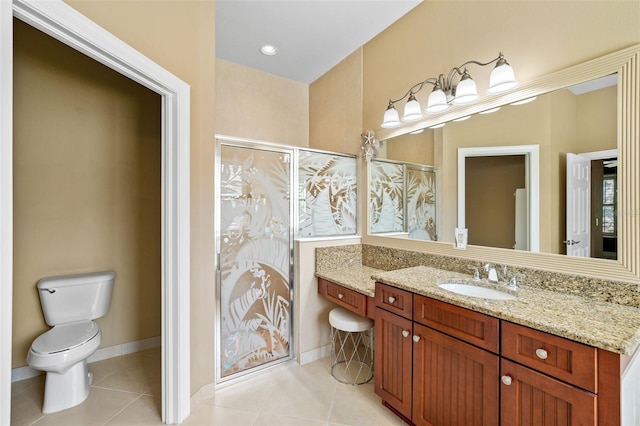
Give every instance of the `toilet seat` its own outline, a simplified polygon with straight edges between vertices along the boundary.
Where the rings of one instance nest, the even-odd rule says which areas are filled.
[[[97,336],[100,330],[97,324],[92,321],[83,321],[74,323],[58,325],[36,338],[31,346],[31,350],[37,354],[46,355],[54,354],[71,350],[86,343]]]

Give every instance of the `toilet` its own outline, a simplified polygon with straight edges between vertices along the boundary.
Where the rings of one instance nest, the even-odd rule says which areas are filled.
[[[110,271],[102,272],[49,277],[38,280],[37,287],[45,320],[52,328],[35,339],[30,348],[26,362],[31,368],[46,372],[44,399],[42,412],[46,414],[60,411],[80,404],[88,397],[92,376],[87,367],[87,360],[100,346],[102,339],[100,328],[93,320],[106,315],[109,310],[116,273]]]

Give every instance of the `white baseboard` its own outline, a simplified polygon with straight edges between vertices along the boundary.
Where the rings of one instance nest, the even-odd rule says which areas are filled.
[[[99,348],[93,355],[88,358],[88,363],[90,363],[116,357],[149,349],[161,346],[161,336],[141,340],[103,348]],[[18,381],[28,379],[43,374],[43,372],[38,370],[33,369],[28,366],[12,369],[11,378],[12,383]]]
[[[306,364],[323,358],[329,356],[330,352],[331,345],[327,344],[318,348],[308,351],[300,353],[300,365],[304,365]]]

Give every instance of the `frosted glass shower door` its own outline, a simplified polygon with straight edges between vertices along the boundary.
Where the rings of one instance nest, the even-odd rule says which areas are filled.
[[[292,151],[274,151],[256,144],[248,146],[227,145],[223,141],[218,144],[220,162],[217,175],[219,186],[217,205],[219,209],[218,248],[219,252],[217,297],[218,301],[217,353],[216,368],[218,381],[223,381],[291,358],[292,242],[292,203],[290,195],[292,184]]]

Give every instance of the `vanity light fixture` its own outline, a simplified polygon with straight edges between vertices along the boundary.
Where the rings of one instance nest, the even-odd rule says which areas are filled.
[[[389,101],[388,107],[384,114],[382,128],[392,128],[400,126],[402,122],[416,121],[423,117],[421,107],[415,96],[427,83],[433,85],[433,90],[428,99],[424,113],[438,113],[446,110],[450,104],[459,105],[464,105],[474,102],[479,98],[476,85],[465,66],[472,64],[486,66],[495,63],[495,67],[490,76],[488,94],[496,94],[505,92],[518,86],[513,70],[504,57],[501,51],[497,58],[485,63],[474,61],[469,61],[457,67],[452,68],[447,75],[441,74],[436,78],[429,78],[413,85],[405,95],[398,99]],[[408,98],[401,121],[395,106],[396,103],[405,99]]]

